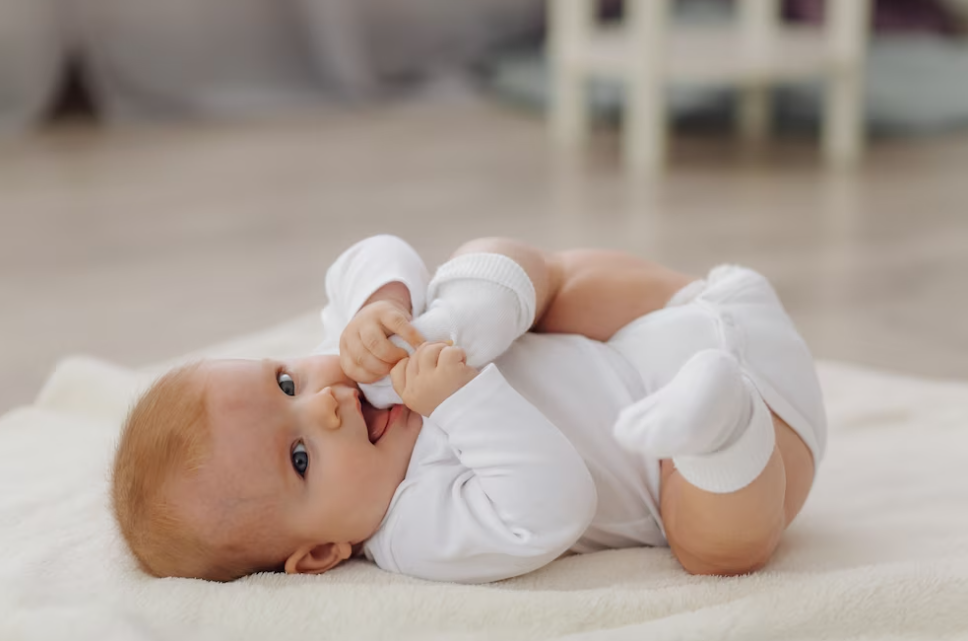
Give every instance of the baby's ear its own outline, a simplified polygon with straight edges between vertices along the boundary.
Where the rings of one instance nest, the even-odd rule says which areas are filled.
[[[289,557],[285,564],[285,572],[291,574],[303,573],[310,574],[318,574],[329,570],[348,558],[352,555],[352,545],[348,543],[326,543],[324,544],[308,544],[300,548]]]

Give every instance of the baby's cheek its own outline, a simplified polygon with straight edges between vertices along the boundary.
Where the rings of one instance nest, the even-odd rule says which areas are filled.
[[[406,425],[408,429],[413,430],[420,430],[423,425],[424,419],[421,415],[416,412],[411,412],[408,418]]]
[[[343,454],[339,465],[335,470],[338,476],[337,483],[342,483],[352,487],[352,485],[364,481],[372,475],[375,466],[373,465],[372,456],[367,456],[365,452],[355,451],[348,451]]]

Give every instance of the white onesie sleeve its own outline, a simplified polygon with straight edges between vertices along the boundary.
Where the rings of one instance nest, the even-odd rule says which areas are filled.
[[[428,420],[443,431],[453,452],[426,462],[401,485],[380,531],[368,542],[367,552],[382,568],[423,579],[468,583],[495,581],[523,574],[542,567],[569,549],[584,534],[596,511],[597,497],[595,485],[585,463],[567,438],[542,413],[513,389],[495,366],[490,364],[470,383],[442,403]]]
[[[347,325],[373,293],[388,283],[401,282],[409,289],[414,317],[423,312],[426,305],[426,296],[430,275],[422,259],[410,245],[398,237],[387,235],[378,235],[358,242],[343,253],[329,269],[326,276],[326,291],[328,303],[321,313],[325,336],[323,343],[314,351],[318,354],[338,354],[340,336]]]

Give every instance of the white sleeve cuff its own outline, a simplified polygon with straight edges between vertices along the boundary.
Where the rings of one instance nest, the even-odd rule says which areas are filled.
[[[354,316],[372,294],[385,285],[392,282],[400,282],[407,286],[411,297],[412,311],[414,315],[421,313],[426,305],[426,294],[430,276],[424,262],[412,247],[400,238],[388,235],[379,235],[364,240],[356,244],[341,255],[327,273],[326,288],[330,303],[338,306],[347,323]]]
[[[365,239],[346,250],[327,271],[326,280],[327,306],[321,311],[325,337],[322,345],[317,349],[317,353],[338,351],[338,341],[343,330],[365,303],[375,292],[388,283],[401,282],[409,289],[413,315],[422,313],[426,305],[426,292],[430,277],[428,270],[420,257],[412,247],[400,238],[388,235],[381,235]]]

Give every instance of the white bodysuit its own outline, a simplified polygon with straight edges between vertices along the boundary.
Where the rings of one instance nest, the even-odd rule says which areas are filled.
[[[712,345],[733,351],[769,406],[799,433],[819,463],[824,448],[825,418],[812,360],[765,280],[747,269],[722,268],[678,294],[668,307],[631,323],[606,344],[574,335],[525,334],[472,381],[445,401],[424,421],[405,478],[396,491],[379,530],[364,544],[364,554],[383,569],[431,580],[473,583],[501,580],[536,570],[569,550],[582,553],[606,549],[666,545],[659,512],[659,461],[626,452],[613,437],[612,427],[622,409],[658,389],[672,378],[688,356]],[[329,303],[322,313],[327,339],[315,352],[336,353],[341,332],[371,294],[389,282],[402,282],[410,289],[415,317],[425,308],[429,274],[416,252],[400,239],[382,235],[359,243],[342,255],[326,275]],[[742,329],[756,324],[772,343],[760,347]],[[733,298],[755,297],[732,306]],[[757,362],[747,362],[746,353],[754,353]]]

